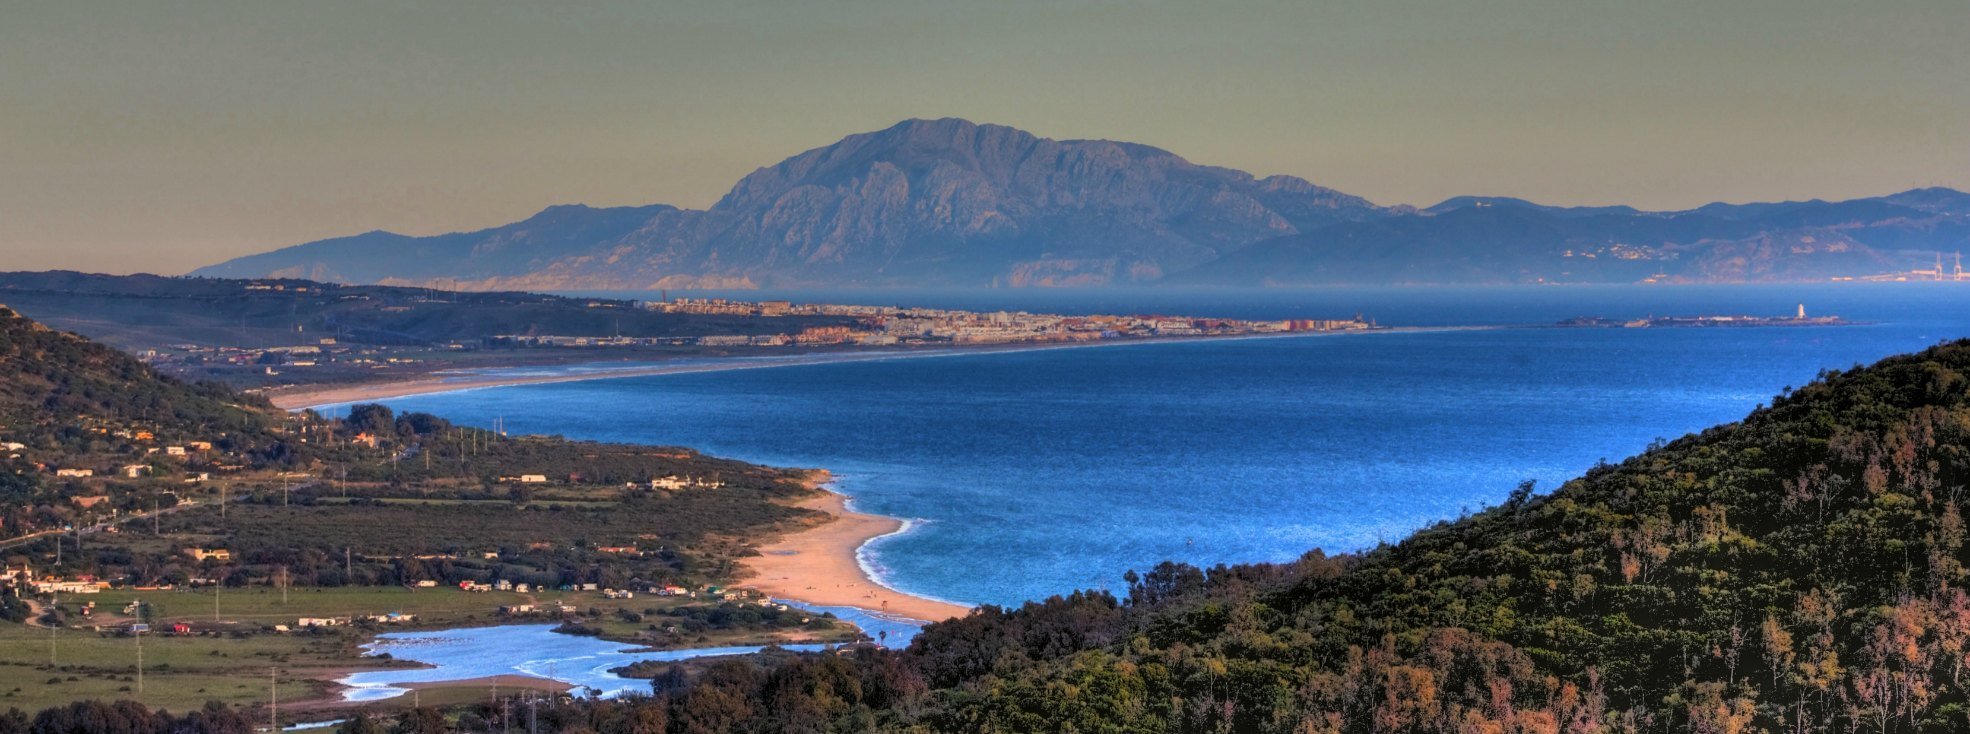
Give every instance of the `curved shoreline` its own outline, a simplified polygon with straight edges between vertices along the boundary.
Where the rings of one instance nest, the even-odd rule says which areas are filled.
[[[810,485],[824,494],[798,502],[796,506],[829,514],[830,520],[794,531],[757,547],[759,555],[740,560],[747,574],[737,585],[759,591],[770,597],[788,599],[815,606],[853,607],[869,612],[927,622],[968,615],[971,607],[903,592],[881,583],[862,562],[862,549],[871,541],[903,531],[909,523],[894,517],[858,512],[847,507],[849,497],[826,486],[828,475],[820,471]]]
[[[692,373],[905,359],[912,359],[1068,349],[1199,342],[1496,329],[1508,326],[1456,326],[1448,327],[1388,327],[1363,331],[1302,332],[1096,340],[1084,342],[1042,343],[818,353],[714,358],[682,364],[655,362],[633,367],[543,375],[475,375],[447,377],[442,373],[415,379],[345,385],[302,386],[285,390],[270,390],[263,393],[280,409],[295,411],[376,400],[514,386],[575,382]],[[569,362],[560,368],[607,363],[601,359],[591,362]]]

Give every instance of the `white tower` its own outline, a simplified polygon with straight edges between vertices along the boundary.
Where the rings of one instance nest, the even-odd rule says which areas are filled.
[[[1797,306],[1796,319],[1802,321],[1807,318],[1805,306],[1802,303]]]

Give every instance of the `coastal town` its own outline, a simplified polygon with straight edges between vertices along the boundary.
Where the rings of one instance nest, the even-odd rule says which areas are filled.
[[[1249,320],[1168,315],[1067,315],[1013,311],[978,312],[949,309],[822,304],[799,304],[784,300],[746,301],[721,298],[679,298],[634,302],[634,307],[656,313],[739,317],[758,320],[764,333],[650,337],[549,334],[509,334],[488,336],[483,342],[489,347],[609,348],[614,347],[692,346],[712,348],[861,346],[866,347],[1084,343],[1103,340],[1227,336],[1313,332],[1365,331],[1379,328],[1368,318]],[[793,317],[825,317],[849,323],[781,330],[772,328],[775,321]]]

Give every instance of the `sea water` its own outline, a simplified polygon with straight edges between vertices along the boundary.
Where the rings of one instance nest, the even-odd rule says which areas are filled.
[[[830,468],[858,510],[907,518],[912,529],[865,546],[862,560],[882,581],[902,590],[959,602],[1010,604],[1082,588],[1119,589],[1123,572],[1168,559],[1204,565],[1293,559],[1310,550],[1356,551],[1500,501],[1524,480],[1548,491],[1596,464],[1636,454],[1651,442],[1737,419],[1782,389],[1804,384],[1823,368],[1842,368],[1970,335],[1970,284],[1852,285],[1805,287],[1648,287],[1265,291],[1111,291],[859,292],[790,294],[797,300],[1063,312],[1155,313],[1250,318],[1324,318],[1362,313],[1385,324],[1498,328],[1158,343],[884,360],[533,385],[411,397],[387,402],[483,426],[501,418],[509,432],[683,446],[773,465]],[[1867,324],[1833,327],[1598,329],[1550,328],[1562,318],[1732,313],[1790,315],[1801,301],[1815,314],[1836,313]]]

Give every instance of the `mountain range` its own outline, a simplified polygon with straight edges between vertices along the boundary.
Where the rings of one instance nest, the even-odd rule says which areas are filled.
[[[843,286],[989,286],[1441,284],[1812,281],[1928,270],[1970,242],[1970,193],[1931,187],[1867,199],[1709,205],[1685,211],[1643,211],[1628,206],[1556,207],[1513,198],[1462,196],[1425,208],[1384,206],[1292,176],[1259,177],[1232,169],[1200,165],[1151,146],[1102,140],[1052,140],[1009,127],[949,119],[904,121],[881,131],[853,135],[753,172],[710,208],[552,206],[521,222],[478,231],[419,237],[380,231],[312,242],[199,268],[190,275],[210,277],[288,277],[349,283],[541,290]]]

